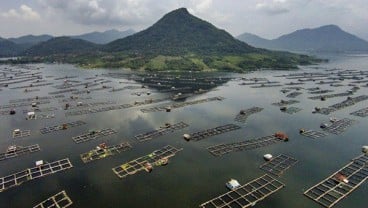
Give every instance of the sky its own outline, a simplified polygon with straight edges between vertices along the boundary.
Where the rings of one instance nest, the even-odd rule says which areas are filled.
[[[219,28],[224,29],[235,36],[247,32],[271,39],[304,28],[313,28],[329,24],[336,24],[344,30],[354,34],[368,41],[368,0],[0,0],[0,37],[6,38],[32,34],[36,35],[43,34],[50,34],[55,36],[68,35],[75,35],[95,31],[103,31],[111,29],[117,29],[121,30],[132,29],[139,31],[148,27],[158,20],[166,13],[178,8],[185,7],[194,15],[210,22]]]

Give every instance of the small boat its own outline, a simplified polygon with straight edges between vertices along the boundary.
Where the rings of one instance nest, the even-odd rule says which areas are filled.
[[[151,163],[148,162],[144,164],[144,167],[146,171],[150,173],[153,169],[153,167]]]
[[[226,183],[226,187],[231,190],[234,190],[241,186],[237,180],[233,179],[230,180]]]
[[[272,160],[273,156],[270,154],[266,154],[262,157],[267,161],[268,161]]]
[[[338,173],[334,175],[333,179],[338,182],[340,183],[342,182],[346,184],[350,183],[349,182],[349,181],[346,176],[340,173]]]

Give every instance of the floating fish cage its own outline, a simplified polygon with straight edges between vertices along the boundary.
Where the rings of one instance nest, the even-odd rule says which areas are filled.
[[[69,169],[73,167],[69,159],[65,157],[65,159],[60,160],[35,166],[35,167],[25,169],[25,170],[0,178],[0,192],[2,192],[8,189],[13,187],[18,186],[25,182],[39,178],[41,178],[55,173]]]
[[[221,126],[197,132],[189,134],[191,136],[184,139],[189,140],[198,141],[206,138],[209,137],[221,134],[236,130],[240,129],[241,127],[237,125],[233,124],[229,124]]]
[[[367,167],[368,159],[368,155],[361,155],[353,160],[345,166],[325,179],[309,189],[303,193],[304,195],[325,207],[329,208],[334,206],[340,201],[345,198],[361,185],[368,177],[368,165]]]
[[[153,138],[161,136],[175,131],[178,130],[188,127],[189,125],[183,122],[178,122],[180,123],[171,124],[169,123],[165,124],[165,126],[159,128],[159,129],[145,133],[139,134],[133,137],[136,139],[140,142],[147,141],[153,139]]]
[[[179,108],[192,105],[209,102],[214,101],[221,101],[226,98],[224,98],[219,96],[217,97],[212,97],[210,98],[197,100],[191,101],[182,102],[178,103],[174,103],[170,105],[166,105],[162,106],[149,108],[145,109],[141,109],[142,112],[145,113],[153,112],[166,111],[167,108],[176,109],[174,108]]]
[[[271,136],[267,136],[238,142],[223,144],[214,145],[207,148],[210,153],[215,156],[220,156],[233,152],[239,151],[250,150],[259,148],[273,144],[283,141],[273,135],[269,135]]]
[[[49,208],[53,207],[58,208],[65,208],[70,207],[73,203],[71,199],[69,197],[64,190],[52,196],[41,202],[32,208]]]
[[[283,174],[286,170],[295,165],[298,161],[292,157],[285,155],[281,154],[276,157],[265,163],[260,166],[260,169],[265,171],[276,176],[279,176]]]
[[[368,115],[368,107],[361,109],[357,111],[356,111],[349,114],[357,116],[362,117],[367,117]]]
[[[29,130],[23,130],[15,129],[14,131],[13,129],[12,135],[13,139],[27,137],[31,135],[31,131]]]
[[[40,129],[40,132],[43,134],[49,133],[62,130],[66,130],[66,129],[79,126],[86,124],[85,122],[81,121],[74,121],[76,122],[71,122],[62,124],[49,127],[47,127]]]
[[[286,96],[286,97],[291,98],[295,98],[303,93],[300,92],[293,92],[287,95]]]
[[[356,121],[351,119],[345,118],[344,119],[340,119],[336,121],[335,121],[328,125],[323,128],[322,129],[327,132],[338,135],[346,131],[347,129],[347,128],[356,123]]]
[[[279,106],[283,106],[295,104],[300,102],[297,100],[281,100],[280,102],[276,103],[272,103],[272,105]]]
[[[315,139],[321,138],[327,136],[328,134],[329,133],[318,131],[312,130],[300,129],[300,133],[301,135]]]
[[[337,103],[326,108],[322,108],[318,111],[315,112],[323,114],[327,115],[338,110],[340,110],[344,108],[352,106],[360,102],[364,101],[368,99],[368,96],[366,95],[362,95],[354,98],[350,97],[349,96],[346,100],[339,103]]]
[[[87,142],[93,140],[110,135],[118,133],[117,132],[117,131],[113,129],[109,128],[105,128],[107,129],[96,130],[92,130],[88,132],[78,136],[72,137],[73,141],[78,144],[81,143]]]
[[[266,174],[262,176],[251,181],[244,185],[242,185],[234,190],[228,192],[224,194],[214,198],[200,205],[199,207],[204,208],[240,208],[252,207],[258,202],[262,200],[281,189],[286,186],[284,184],[270,176]]]
[[[104,146],[102,147],[98,146],[94,149],[89,151],[89,152],[81,154],[80,156],[82,161],[85,163],[105,158],[110,156],[115,155],[120,153],[131,149],[133,147],[127,142],[125,142],[120,144],[109,146]]]
[[[264,108],[257,107],[253,107],[245,110],[241,110],[239,114],[236,116],[234,120],[238,122],[245,123],[247,118],[251,115],[262,111],[263,109]]]
[[[129,175],[133,175],[139,172],[144,170],[148,172],[150,172],[154,166],[160,166],[165,165],[165,162],[170,158],[176,155],[176,153],[182,150],[169,145],[157,150],[156,150],[149,154],[136,159],[126,163],[113,168],[113,172],[120,178],[124,178],[128,176]]]
[[[0,153],[0,161],[9,159],[17,157],[23,155],[40,151],[41,150],[39,145],[37,144],[33,145],[25,146],[12,146],[8,147],[7,151],[2,153]]]

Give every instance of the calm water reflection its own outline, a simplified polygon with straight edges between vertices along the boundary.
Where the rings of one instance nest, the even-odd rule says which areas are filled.
[[[283,87],[265,88],[252,88],[248,86],[239,86],[239,79],[233,79],[212,89],[208,93],[197,95],[187,99],[192,100],[222,95],[226,100],[205,103],[174,109],[169,113],[163,112],[143,113],[139,110],[145,106],[78,116],[65,117],[62,105],[55,99],[42,107],[56,106],[60,109],[55,111],[56,119],[29,121],[25,120],[20,107],[16,116],[0,115],[0,148],[2,152],[10,145],[15,144],[23,146],[33,144],[40,144],[42,151],[1,162],[0,175],[4,176],[34,165],[34,161],[42,159],[48,161],[69,157],[74,166],[72,169],[43,178],[25,183],[0,194],[0,207],[30,207],[64,189],[74,202],[74,207],[198,207],[199,204],[225,192],[225,182],[231,178],[235,178],[243,184],[265,173],[258,168],[264,162],[262,156],[268,152],[274,155],[287,154],[300,161],[279,178],[286,184],[285,188],[256,205],[259,208],[278,208],[293,207],[304,208],[319,207],[319,205],[303,196],[303,191],[330,175],[360,153],[361,146],[367,144],[367,119],[349,115],[349,113],[367,106],[367,100],[334,113],[333,116],[353,118],[359,122],[340,135],[330,135],[324,138],[315,140],[299,135],[298,128],[305,128],[318,130],[320,122],[329,120],[329,116],[310,113],[316,105],[323,107],[342,101],[345,97],[331,98],[324,102],[307,98],[310,94],[302,90],[303,94],[296,98],[300,103],[292,105],[304,109],[296,114],[291,115],[280,112],[279,108],[270,104],[287,98],[280,91]],[[134,145],[132,150],[101,160],[83,165],[79,155],[90,150],[100,143],[116,144],[125,141],[131,141],[134,135],[152,130],[161,126],[166,122],[175,123],[181,121],[188,123],[189,127],[146,142]],[[111,168],[151,152],[168,144],[185,149],[170,160],[169,166],[156,168],[151,174],[144,172],[119,180],[113,173]],[[290,142],[277,144],[250,151],[236,152],[215,159],[205,148],[211,145],[244,140],[268,135],[280,130],[286,132],[290,138]],[[263,107],[263,111],[249,117],[240,130],[213,137],[197,142],[187,142],[182,139],[182,134],[193,132],[232,122],[239,110],[254,106]],[[161,93],[150,87],[152,94],[139,97],[130,93],[148,89],[125,90],[116,92],[96,91],[82,97],[90,96],[94,98],[83,102],[105,101],[110,100],[122,104],[152,98],[165,98],[170,93]],[[116,70],[82,70],[70,65],[40,65],[44,77],[78,76],[75,80],[86,81],[85,78],[108,73],[116,73]],[[368,57],[342,56],[334,57],[331,62],[321,65],[319,69],[307,67],[301,71],[320,71],[333,68],[368,70]],[[0,105],[6,104],[12,99],[46,95],[58,89],[47,87],[39,87],[40,91],[25,94],[22,90],[11,90],[5,87],[0,93]],[[119,134],[76,145],[71,138],[89,130],[102,128],[112,128],[117,130]],[[366,207],[368,184],[364,184],[345,199],[334,207],[338,208],[347,207],[361,208]],[[87,125],[43,135],[39,133],[39,128],[82,119]],[[239,75],[235,74],[227,75],[236,78],[266,77],[270,80],[285,83],[291,81],[273,76],[291,72],[262,71]],[[131,73],[125,70],[125,75],[118,78],[101,77],[113,81],[105,84],[117,89],[131,84],[142,85],[126,78]],[[13,140],[10,135],[14,128],[29,129],[33,132],[30,137]],[[352,87],[346,86],[336,88],[323,84],[322,89],[331,89],[337,92],[343,92]],[[354,96],[368,94],[367,88],[362,87]],[[46,79],[61,85],[63,80],[55,80],[51,77]],[[311,83],[307,83],[303,88],[316,87]],[[212,77],[224,76],[224,74],[211,74]],[[20,66],[10,66],[15,69]],[[33,64],[32,68],[39,67]]]

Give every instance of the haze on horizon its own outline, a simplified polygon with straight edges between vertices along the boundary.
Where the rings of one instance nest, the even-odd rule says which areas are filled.
[[[63,1],[57,0],[13,0],[11,1],[0,1],[0,38],[16,37],[29,34],[48,34],[57,36],[66,35],[74,35],[88,32],[115,29],[124,30],[128,29],[141,30],[151,25],[166,13],[180,7],[186,7],[193,14],[212,23],[216,26],[226,30],[235,36],[245,32],[253,33],[266,38],[275,38],[283,34],[289,33],[302,28],[312,28],[330,24],[335,24],[348,31],[368,41],[368,29],[366,25],[368,21],[368,5],[366,0],[260,0],[234,0],[230,1],[214,0],[204,0],[200,1],[190,0],[67,0]]]

